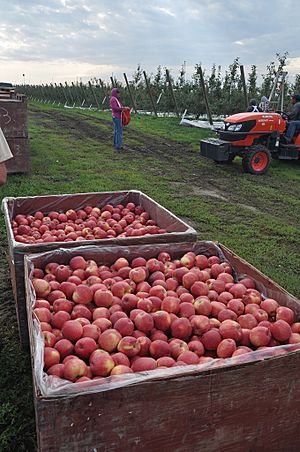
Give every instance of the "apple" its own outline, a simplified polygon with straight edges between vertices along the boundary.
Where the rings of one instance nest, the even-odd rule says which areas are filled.
[[[227,308],[233,311],[239,316],[243,314],[244,312],[245,307],[243,301],[242,303],[241,299],[230,299],[227,304]]]
[[[184,362],[184,363],[194,365],[199,363],[199,358],[197,354],[189,350],[183,352],[178,356],[177,361]]]
[[[37,298],[45,298],[50,293],[51,289],[49,283],[43,279],[42,279],[37,278],[32,280],[32,284],[36,294]]]
[[[267,346],[269,343],[271,339],[271,333],[269,329],[263,326],[258,326],[253,328],[250,332],[250,340],[251,344],[257,347]]]
[[[53,348],[56,342],[56,336],[51,332],[47,331],[43,331],[44,346],[47,347],[51,347]]]
[[[72,270],[81,269],[85,269],[87,265],[86,260],[82,257],[84,256],[74,256],[69,262],[69,264]]]
[[[47,374],[50,375],[55,376],[61,378],[63,378],[64,368],[64,364],[62,363],[58,363],[60,364],[55,364],[49,368],[47,370]]]
[[[119,365],[124,365],[128,367],[130,366],[130,362],[129,358],[123,353],[121,352],[117,352],[112,354],[111,355],[111,356],[113,359],[116,366]]]
[[[216,350],[219,344],[222,340],[222,337],[218,330],[214,328],[215,329],[211,329],[203,334],[201,340],[206,350]]]
[[[139,372],[153,370],[157,368],[157,364],[156,360],[150,357],[137,357],[139,358],[135,359],[131,366],[131,368],[133,372]]]
[[[74,306],[71,314],[71,318],[74,320],[78,318],[85,318],[89,320],[90,322],[92,319],[92,312],[86,305],[78,304]]]
[[[84,361],[76,357],[74,357],[64,363],[63,376],[63,378],[71,381],[74,382],[85,375],[87,371],[87,366]]]
[[[257,326],[258,323],[254,315],[250,314],[243,314],[245,315],[240,315],[237,320],[240,325],[243,328],[241,329],[245,328],[250,330]]]
[[[68,312],[69,314],[71,313],[73,309],[74,303],[70,301],[65,298],[57,298],[53,303],[53,312],[64,311]]]
[[[188,340],[192,333],[193,328],[191,323],[187,318],[183,317],[173,321],[171,325],[171,333],[173,338],[176,338],[184,340]]]
[[[99,344],[102,349],[108,352],[113,352],[116,350],[119,343],[122,338],[121,334],[115,329],[110,328],[101,333],[98,342]]]
[[[151,343],[151,339],[145,336],[138,336],[140,337],[136,337],[137,339],[137,341],[140,345],[139,354],[141,356],[149,356],[149,350]]]
[[[44,307],[39,307],[41,308],[35,308],[33,311],[34,315],[37,317],[40,322],[43,322],[50,323],[51,319],[51,313],[49,309]]]
[[[271,298],[267,298],[263,300],[262,300],[260,305],[261,309],[265,310],[268,314],[270,317],[274,318],[276,315],[276,311],[279,306],[276,300],[275,300]]]
[[[64,337],[64,338],[68,339],[73,342],[75,341],[75,342],[82,337],[83,332],[83,328],[80,322],[76,320],[69,320],[64,323],[64,324],[62,328],[62,333]]]
[[[74,346],[70,340],[66,339],[61,339],[57,341],[54,347],[60,354],[61,359],[63,359],[67,356],[73,354],[74,350]]]
[[[154,340],[150,345],[149,350],[150,354],[153,358],[157,359],[163,356],[169,356],[170,354],[170,346],[167,342],[160,340]]]
[[[284,320],[280,319],[271,324],[270,329],[271,332],[273,337],[280,342],[284,342],[288,340],[289,340],[290,336],[291,336],[292,332],[290,325]]]
[[[173,296],[166,296],[162,301],[161,306],[161,310],[171,313],[177,314],[179,312],[180,306],[180,299]]]
[[[139,313],[138,313],[134,320],[135,327],[139,330],[145,333],[147,333],[151,331],[154,326],[154,322],[153,317],[149,314],[143,311]]]
[[[133,373],[134,371],[128,366],[120,364],[121,365],[116,365],[112,370],[110,374],[111,376],[115,375],[119,375],[129,373]]]
[[[196,314],[195,308],[192,303],[188,302],[181,302],[179,309],[178,316],[181,317],[190,318],[191,316]]]
[[[94,352],[98,347],[98,346],[95,340],[90,337],[82,337],[82,338],[78,340],[75,344],[75,351],[76,355],[83,359],[88,359],[92,352]]]
[[[189,350],[188,345],[186,342],[180,339],[171,339],[169,343],[170,347],[170,351],[172,358],[176,359],[176,361],[178,357],[182,352],[187,351]]]
[[[132,357],[138,354],[141,348],[141,345],[139,341],[135,338],[131,336],[125,336],[119,341],[118,346],[118,351],[123,353],[129,357]]]
[[[169,313],[163,310],[159,310],[155,312],[154,312],[152,316],[154,321],[154,327],[162,331],[166,331],[170,328],[171,324],[171,318]]]
[[[279,306],[276,311],[276,320],[283,320],[287,322],[288,324],[292,325],[294,321],[294,317],[295,317],[294,313],[290,308],[282,306]]]
[[[198,357],[200,357],[204,354],[205,350],[203,345],[201,341],[197,340],[193,340],[188,343],[188,346],[189,350],[197,354]]]
[[[122,336],[131,336],[134,330],[134,324],[126,315],[126,318],[120,318],[115,322],[114,327],[121,335]]]
[[[104,377],[108,376],[111,372],[115,365],[113,358],[106,351],[100,350],[95,350],[90,356],[89,360],[91,371],[94,376],[100,376]]]
[[[90,287],[83,284],[79,284],[75,289],[72,296],[72,300],[76,303],[85,305],[89,303],[93,300],[93,292]]]
[[[44,367],[46,370],[52,366],[56,364],[59,364],[60,360],[60,355],[58,351],[55,348],[51,347],[45,347],[44,350]]]
[[[220,358],[227,358],[231,357],[236,350],[236,344],[234,340],[229,338],[225,339],[223,339],[220,343],[217,348],[217,356]]]
[[[201,315],[196,315],[191,317],[190,322],[192,329],[193,334],[200,335],[201,335],[210,330],[211,327],[210,320],[207,316]]]
[[[68,321],[71,320],[71,316],[68,312],[64,311],[58,311],[52,315],[51,322],[52,327],[56,329],[62,329],[64,324]]]
[[[242,329],[239,323],[235,321],[231,320],[226,320],[221,323],[219,330],[219,332],[224,340],[229,338],[234,340],[237,342],[241,340],[242,336]]]

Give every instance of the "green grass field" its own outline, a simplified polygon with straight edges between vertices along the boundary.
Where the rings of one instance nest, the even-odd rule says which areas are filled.
[[[199,153],[199,140],[212,133],[206,130],[180,126],[178,118],[155,118],[148,116],[134,116],[124,135],[125,150],[117,154],[112,145],[112,125],[109,113],[78,110],[74,111],[33,102],[29,107],[29,124],[31,172],[27,175],[21,174],[9,175],[7,184],[0,188],[0,197],[34,196],[52,194],[95,192],[134,189],[141,190],[190,224],[197,230],[199,239],[219,241],[224,244],[296,296],[300,298],[300,168],[298,163],[274,161],[267,175],[260,177],[242,173],[240,159],[229,165],[218,165],[201,157]],[[3,295],[0,314],[1,333],[0,344],[1,351],[0,366],[0,451],[33,451],[35,446],[34,418],[29,357],[19,346],[13,296],[9,279],[9,270],[6,257],[7,249],[6,233],[3,216],[1,216],[1,273],[0,288]]]

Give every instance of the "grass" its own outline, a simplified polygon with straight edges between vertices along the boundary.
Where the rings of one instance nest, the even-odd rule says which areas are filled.
[[[156,118],[148,116],[133,116],[130,126],[124,132],[124,142],[131,150],[117,155],[112,146],[112,126],[109,112],[73,111],[53,106],[32,103],[29,107],[29,123],[31,170],[30,174],[9,175],[7,184],[0,188],[0,196],[33,196],[50,194],[137,189],[147,194],[188,222],[197,229],[199,239],[220,241],[284,287],[296,296],[300,298],[300,258],[299,254],[300,244],[299,226],[300,222],[300,182],[299,165],[294,162],[273,162],[269,172],[266,176],[258,177],[242,173],[240,159],[229,165],[218,165],[199,156],[199,141],[212,133],[207,130],[179,126],[178,118]],[[0,310],[2,330],[1,336],[0,385],[2,389],[0,398],[0,451],[33,451],[35,446],[34,420],[29,355],[19,348],[13,298],[8,276],[9,272],[5,256],[7,248],[4,220],[2,215],[0,221],[1,245],[1,276],[0,288],[6,299]]]

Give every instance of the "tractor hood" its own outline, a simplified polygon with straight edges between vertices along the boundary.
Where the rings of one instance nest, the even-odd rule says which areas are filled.
[[[285,123],[281,116],[277,113],[269,112],[271,113],[261,112],[242,112],[244,113],[240,113],[229,116],[224,119],[225,126],[227,122],[228,123],[232,124],[248,122],[249,121],[255,121],[255,123],[273,123],[280,124],[281,121]]]
[[[286,122],[278,113],[246,112],[229,116],[224,119],[224,126],[223,130],[219,130],[220,138],[226,141],[236,142],[236,145],[247,143],[241,143],[248,138],[249,143],[260,136],[276,133],[282,134],[286,127]]]

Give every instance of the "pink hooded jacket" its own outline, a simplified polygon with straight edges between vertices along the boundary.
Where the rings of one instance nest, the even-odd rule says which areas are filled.
[[[112,111],[112,117],[119,119],[121,119],[123,105],[122,104],[119,97],[119,91],[117,88],[113,88],[111,92],[110,102],[110,106]]]

